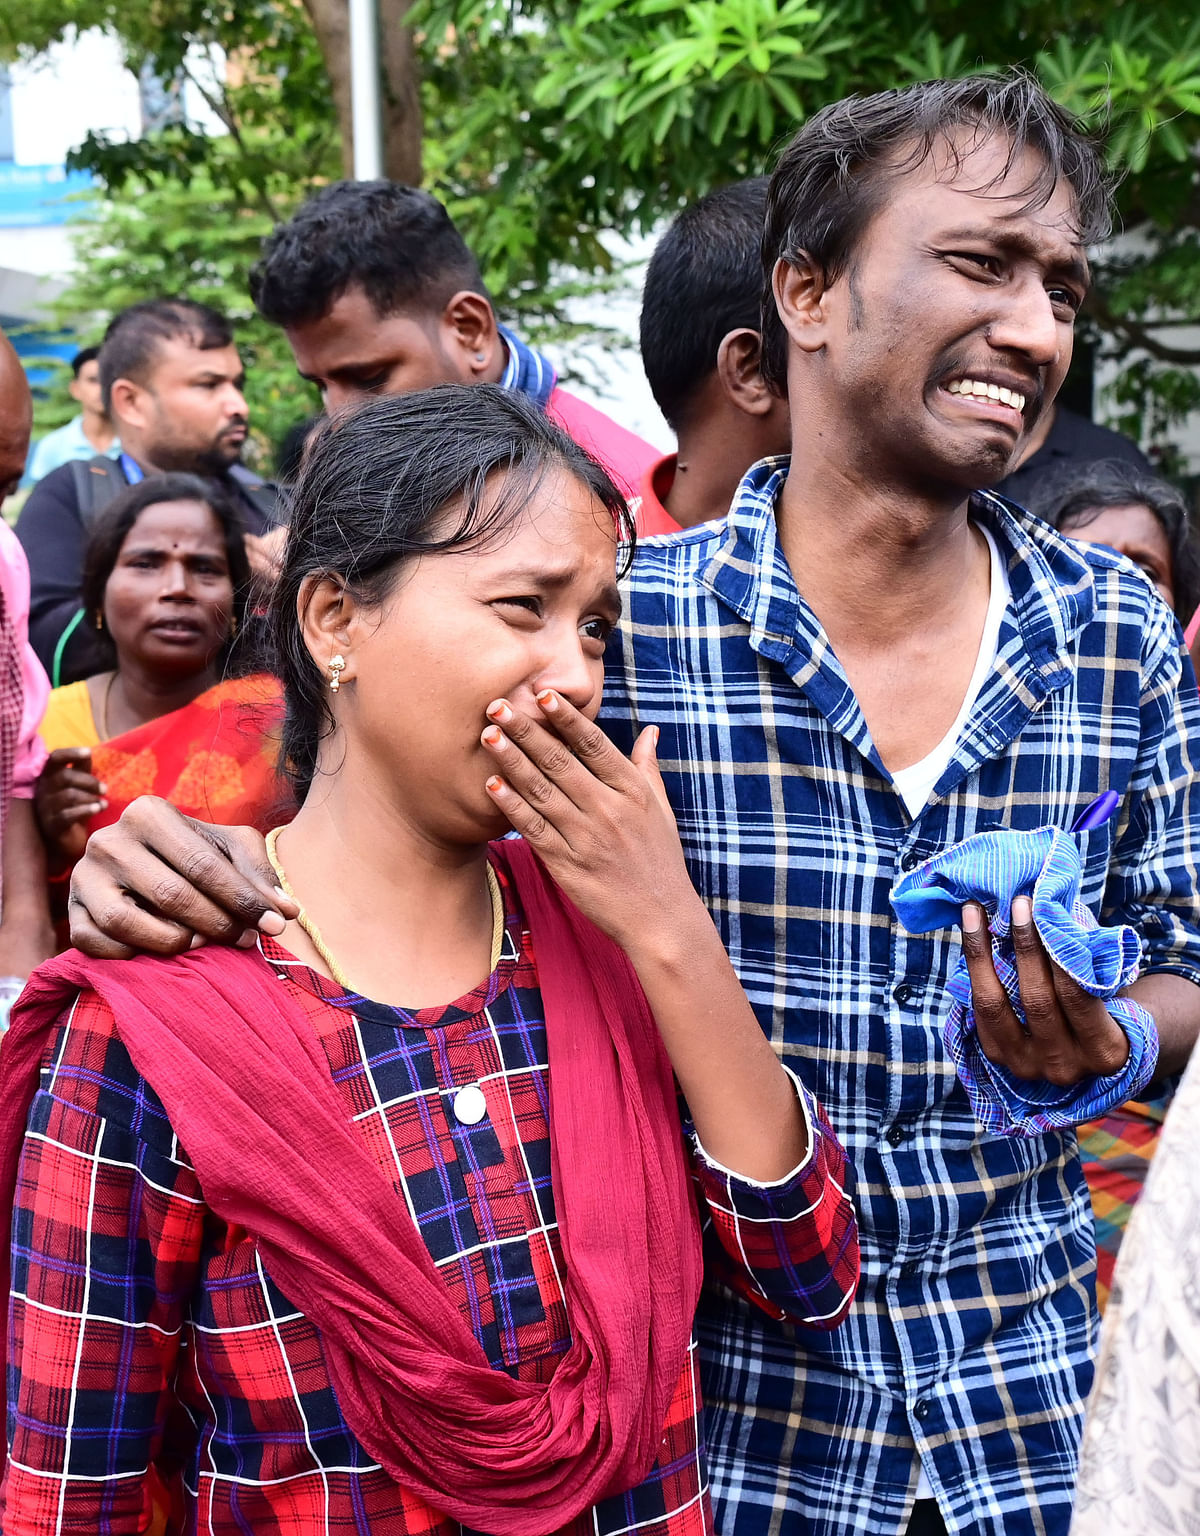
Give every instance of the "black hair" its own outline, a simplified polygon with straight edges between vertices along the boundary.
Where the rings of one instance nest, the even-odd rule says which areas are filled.
[[[111,414],[111,392],[114,384],[120,377],[143,383],[163,341],[183,338],[199,350],[212,350],[233,345],[233,332],[227,319],[209,305],[183,298],[164,298],[137,303],[118,313],[107,327],[99,353],[99,367],[104,409]]]
[[[71,361],[72,376],[77,379],[83,367],[88,363],[98,358],[100,350],[99,346],[90,346],[82,349],[75,354]]]
[[[353,286],[362,288],[378,318],[410,309],[440,313],[454,293],[465,289],[487,296],[478,265],[440,201],[418,188],[386,181],[341,181],[325,187],[308,199],[288,222],[276,228],[264,242],[262,256],[250,274],[250,296],[265,319],[282,326],[307,323],[324,317],[338,298]]]
[[[81,594],[85,623],[95,642],[96,670],[104,670],[116,664],[116,649],[108,630],[96,621],[102,620],[106,587],[126,538],[141,514],[152,506],[173,501],[196,501],[208,507],[221,527],[233,594],[232,614],[235,622],[218,661],[227,662],[236,639],[246,633],[251,574],[245,547],[245,527],[238,506],[218,483],[189,473],[168,473],[150,476],[123,491],[101,511],[92,527],[84,557]]]
[[[795,262],[806,254],[830,283],[844,273],[871,220],[883,207],[889,182],[926,164],[936,144],[949,147],[956,172],[976,146],[1000,136],[1009,142],[1002,171],[976,192],[988,196],[1027,149],[1037,152],[1042,166],[1027,188],[1029,209],[1045,206],[1064,178],[1074,192],[1081,241],[1088,246],[1106,238],[1111,228],[1112,184],[1104,169],[1101,142],[1052,99],[1031,75],[1012,69],[1000,74],[927,81],[865,97],[848,96],[811,117],[783,152],[770,181],[762,251],[764,286],[762,294],[763,376],[779,394],[786,390],[787,336],[775,306],[771,280],[777,260]],[[958,126],[974,130],[972,142],[960,150],[947,135]]]
[[[446,384],[421,392],[375,399],[325,425],[310,444],[292,496],[289,532],[283,568],[272,596],[270,620],[274,666],[283,683],[286,705],[280,762],[302,800],[316,772],[320,742],[335,723],[328,706],[327,679],[307,651],[297,607],[304,581],[315,574],[336,574],[357,599],[371,606],[384,602],[407,562],[418,556],[485,547],[501,540],[523,511],[546,471],[560,468],[580,481],[613,517],[616,536],[632,546],[632,524],[626,503],[605,469],[523,395],[489,384],[470,386]],[[501,494],[489,495],[489,479],[503,474]]]
[[[657,243],[646,272],[640,320],[640,345],[644,369],[656,402],[671,428],[677,431],[699,386],[715,370],[720,341],[732,331],[745,328],[757,331],[761,322],[761,251],[769,179],[760,176],[719,188],[682,211]]]
[[[1090,463],[1066,462],[1036,477],[1024,496],[1027,510],[1065,534],[1086,528],[1104,509],[1144,505],[1163,529],[1171,555],[1171,583],[1177,616],[1186,624],[1200,605],[1200,558],[1185,497],[1176,487],[1128,460],[1110,459]]]
[[[275,479],[278,484],[286,486],[293,484],[300,470],[308,441],[316,429],[322,425],[325,419],[322,412],[296,422],[288,429],[279,443],[275,456]]]

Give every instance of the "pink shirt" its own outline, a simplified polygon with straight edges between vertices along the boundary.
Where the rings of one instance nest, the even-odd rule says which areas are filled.
[[[14,631],[18,651],[22,699],[21,719],[15,749],[12,795],[21,798],[32,798],[35,784],[48,754],[37,733],[50,691],[49,680],[27,640],[30,602],[30,578],[25,554],[8,524],[0,517],[0,593],[3,597],[4,607]]]
[[[626,498],[636,495],[644,475],[660,458],[660,452],[645,440],[617,423],[598,409],[562,388],[556,387],[548,400],[547,413],[581,446],[604,465]]]

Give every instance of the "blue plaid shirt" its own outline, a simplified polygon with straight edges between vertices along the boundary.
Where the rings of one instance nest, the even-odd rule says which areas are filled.
[[[1146,943],[1147,967],[1200,981],[1200,908],[1195,885],[1200,796],[1189,742],[1200,741],[1200,702],[1175,622],[1146,579],[1108,551],[1075,546],[992,494],[975,497],[972,514],[993,532],[1013,588],[994,666],[926,807],[910,818],[873,745],[853,691],[777,545],[774,512],[787,461],[764,461],[745,476],[727,519],[641,546],[628,585],[625,620],[610,646],[604,721],[625,750],[646,723],[660,726],[659,757],[689,863],[762,1024],[782,1057],[821,1099],[856,1168],[863,1265],[859,1298],[841,1330],[817,1337],[769,1321],[721,1290],[706,1292],[699,1323],[718,1528],[727,1536],[890,1536],[904,1530],[921,1460],[954,1528],[996,1536],[1056,1536],[1067,1531],[1084,1400],[1091,1382],[1095,1324],[1093,1224],[1073,1131],[1004,1138],[980,1133],[943,1043],[948,977],[960,952],[956,929],[910,936],[891,919],[888,893],[901,872],[984,828],[1070,827],[1080,810],[1110,786],[1122,796],[1116,817],[1083,837],[1083,901],[1106,923],[1131,922]]]

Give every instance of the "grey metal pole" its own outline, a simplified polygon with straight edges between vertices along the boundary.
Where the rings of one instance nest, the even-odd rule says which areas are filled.
[[[349,0],[350,48],[354,177],[361,180],[377,179],[383,176],[383,157],[378,17],[376,0]]]

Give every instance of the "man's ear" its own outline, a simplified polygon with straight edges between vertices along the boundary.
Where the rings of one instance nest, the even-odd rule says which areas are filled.
[[[78,377],[73,377],[68,384],[67,389],[71,398],[78,402],[81,398],[81,385]]]
[[[740,412],[753,416],[764,416],[770,411],[777,397],[771,393],[761,374],[761,336],[757,330],[741,328],[726,334],[719,343],[716,368],[722,391]]]
[[[463,367],[466,378],[481,381],[494,377],[503,366],[503,346],[492,306],[486,296],[470,290],[463,290],[453,295],[442,312],[441,323],[449,345],[456,352]]]
[[[109,414],[118,426],[126,424],[143,431],[149,422],[147,390],[130,379],[119,378],[112,384]]]
[[[792,343],[805,351],[814,352],[821,350],[826,341],[829,316],[827,300],[829,289],[824,272],[805,252],[800,252],[793,260],[778,260],[773,271],[772,285],[777,311]]]

